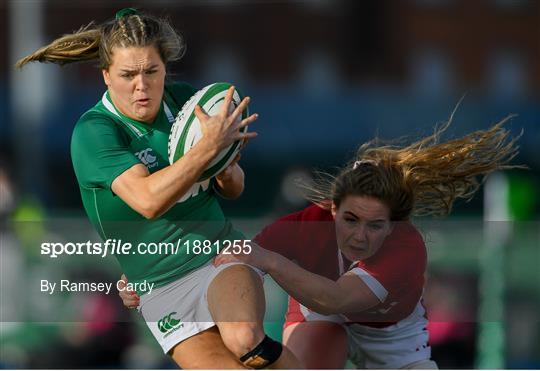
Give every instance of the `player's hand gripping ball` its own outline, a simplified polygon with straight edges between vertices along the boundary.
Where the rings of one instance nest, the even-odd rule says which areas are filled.
[[[172,164],[190,150],[202,137],[202,133],[200,123],[194,112],[196,106],[199,105],[208,115],[212,116],[218,113],[223,103],[228,90],[232,84],[222,82],[209,85],[200,90],[191,97],[184,105],[178,115],[171,129],[168,145],[168,155],[170,164]],[[203,181],[220,173],[229,166],[236,157],[241,148],[242,140],[238,140],[220,152],[204,171],[198,181]],[[233,110],[239,105],[243,98],[239,91],[235,90],[229,112]],[[249,116],[247,107],[237,119],[237,123]],[[248,127],[244,126],[239,130],[243,133],[247,131]]]

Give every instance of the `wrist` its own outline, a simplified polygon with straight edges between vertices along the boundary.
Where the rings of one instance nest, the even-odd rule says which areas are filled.
[[[267,254],[266,258],[264,260],[264,266],[260,268],[266,272],[269,273],[274,272],[276,271],[278,266],[278,262],[280,255],[277,254],[273,252],[269,251]]]
[[[200,141],[195,145],[200,148],[202,152],[208,155],[213,159],[214,158],[219,154],[219,150],[217,146],[210,140],[203,136],[200,140]]]

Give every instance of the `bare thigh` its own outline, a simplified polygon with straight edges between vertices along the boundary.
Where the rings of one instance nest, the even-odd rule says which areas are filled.
[[[253,322],[262,325],[265,311],[265,298],[262,280],[253,269],[245,265],[238,264],[229,267],[220,272],[210,284],[207,292],[208,304],[214,322],[218,323],[218,326],[221,330],[221,324],[225,325],[232,322]]]
[[[177,364],[183,369],[246,369],[223,343],[218,328],[214,326],[183,341],[175,346],[169,353]]]
[[[261,279],[250,267],[243,265],[234,265],[223,270],[214,278],[207,291],[208,304],[211,315],[219,330],[226,346],[238,357],[247,353],[263,340],[264,336],[263,323],[265,308],[265,298]]]
[[[345,329],[339,324],[327,321],[313,321],[311,322],[303,322],[287,326],[283,332],[283,342],[307,369],[344,369],[347,360],[348,348],[347,335]]]
[[[234,265],[225,269],[216,276],[210,285],[207,292],[208,304],[210,312],[214,321],[218,327],[224,344],[237,358],[244,356],[260,344],[265,337],[263,322],[265,310],[265,298],[262,280],[254,270],[244,265]],[[269,366],[269,368],[284,369],[300,369],[302,365],[287,348],[283,347],[279,358]]]

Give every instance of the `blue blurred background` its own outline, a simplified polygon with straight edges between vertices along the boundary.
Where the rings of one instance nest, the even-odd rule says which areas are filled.
[[[465,96],[446,135],[450,138],[492,125],[510,114],[519,114],[507,125],[516,137],[523,130],[517,163],[526,164],[530,169],[508,172],[511,215],[520,227],[505,250],[503,304],[506,315],[501,321],[505,340],[494,368],[540,368],[540,277],[536,270],[540,261],[539,203],[540,167],[540,1],[528,0],[277,1],[255,0],[184,0],[127,1],[5,0],[0,3],[1,42],[0,55],[0,169],[2,232],[2,306],[15,311],[29,302],[18,300],[28,292],[8,290],[16,281],[7,268],[39,275],[38,262],[32,258],[33,238],[38,228],[34,223],[63,220],[78,221],[92,234],[84,215],[69,152],[71,132],[77,118],[100,98],[105,88],[95,63],[64,66],[32,64],[20,72],[13,68],[15,61],[64,33],[71,32],[93,20],[99,23],[113,17],[118,9],[129,6],[168,18],[187,40],[186,57],[170,66],[169,79],[186,81],[199,88],[216,81],[232,82],[253,99],[250,110],[261,115],[253,127],[259,134],[244,150],[241,163],[246,173],[246,192],[238,201],[222,203],[229,214],[252,235],[264,222],[307,205],[295,184],[296,178],[308,179],[314,169],[331,171],[349,159],[360,144],[374,137],[393,139],[405,136],[413,140],[431,133],[435,124],[445,122],[461,97]],[[43,324],[3,319],[0,367],[71,368],[171,367],[138,318],[120,307],[114,295],[108,298],[95,298],[88,304],[113,324]],[[476,288],[481,280],[480,246],[468,246],[470,230],[482,220],[485,207],[481,193],[469,203],[459,203],[450,221],[460,223],[459,233],[450,234],[446,224],[427,227],[430,252],[430,281],[426,297],[436,303],[448,297],[457,298],[447,310],[472,312],[470,321],[433,321],[434,358],[442,368],[480,368],[483,349],[491,347],[481,341],[479,320],[474,316],[481,296]],[[113,263],[105,270],[97,259],[86,267],[87,277],[108,275],[114,280],[121,272]],[[269,311],[283,311],[283,294],[268,281]],[[269,323],[268,330],[279,337],[280,323]],[[15,227],[29,222],[29,229]]]

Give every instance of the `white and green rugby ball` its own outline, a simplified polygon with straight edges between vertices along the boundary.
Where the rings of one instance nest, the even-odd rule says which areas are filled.
[[[178,114],[170,132],[168,144],[168,155],[170,164],[172,164],[190,150],[202,137],[200,123],[194,112],[196,105],[200,105],[205,112],[210,116],[215,115],[219,112],[224,101],[227,91],[232,84],[221,82],[209,85],[200,90],[191,97],[184,105]],[[237,141],[222,151],[221,151],[205,170],[198,181],[200,182],[215,176],[221,172],[234,160],[240,149],[242,141]],[[239,105],[244,97],[235,89],[232,103],[229,109],[231,111]],[[249,113],[247,107],[242,114],[237,120],[239,121],[248,117]],[[241,129],[241,132],[247,132],[247,125]]]

